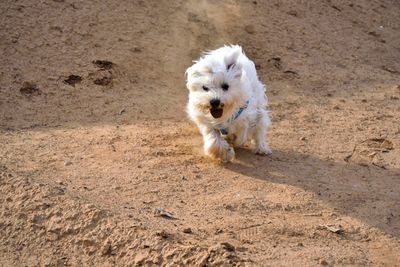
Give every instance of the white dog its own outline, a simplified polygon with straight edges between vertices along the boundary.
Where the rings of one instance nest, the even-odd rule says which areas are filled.
[[[231,161],[234,157],[235,153],[231,144],[236,147],[243,146],[249,138],[255,146],[254,152],[258,154],[270,154],[271,151],[266,140],[266,132],[271,123],[267,109],[267,100],[265,87],[258,78],[254,64],[243,52],[241,47],[236,45],[222,47],[205,54],[186,71],[187,79],[187,87],[189,91],[189,101],[187,107],[187,112],[191,120],[195,122],[203,136],[205,154],[226,161]]]

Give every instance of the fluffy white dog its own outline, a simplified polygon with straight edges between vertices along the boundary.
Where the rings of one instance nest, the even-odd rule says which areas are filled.
[[[226,161],[231,161],[235,155],[233,147],[239,147],[244,145],[249,139],[255,146],[254,152],[258,154],[270,154],[271,151],[266,140],[267,129],[271,124],[267,109],[267,100],[265,87],[258,78],[254,64],[243,52],[241,47],[236,45],[222,47],[206,53],[190,67],[186,70],[187,80],[187,87],[189,91],[189,99],[187,107],[187,112],[191,120],[196,123],[203,137],[204,143],[204,150],[206,155]]]

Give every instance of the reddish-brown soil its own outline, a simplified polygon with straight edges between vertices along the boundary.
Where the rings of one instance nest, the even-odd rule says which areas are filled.
[[[150,265],[225,266],[400,266],[400,2],[393,0],[261,1],[240,0],[112,1],[54,0],[37,1],[20,0],[0,2],[0,266],[121,266]],[[234,163],[222,164],[205,158],[202,153],[200,133],[187,119],[184,110],[187,99],[184,71],[203,50],[216,48],[227,43],[240,44],[256,63],[261,78],[267,85],[273,124],[268,136],[274,153],[268,157],[253,155],[249,149],[238,149]]]

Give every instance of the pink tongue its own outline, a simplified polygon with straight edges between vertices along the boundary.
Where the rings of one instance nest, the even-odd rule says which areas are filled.
[[[215,118],[219,118],[221,117],[223,113],[223,109],[217,108],[214,108],[210,109],[210,111],[211,115]]]

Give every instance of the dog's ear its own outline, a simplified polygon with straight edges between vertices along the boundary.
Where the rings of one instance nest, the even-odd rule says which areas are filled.
[[[232,72],[234,77],[237,78],[241,77],[242,71],[241,65],[237,62],[239,57],[242,52],[241,48],[237,48],[239,49],[236,49],[230,54],[226,56],[225,57],[224,61],[226,66],[227,71]]]
[[[185,73],[188,79],[189,78],[196,78],[200,77],[204,75],[211,75],[213,72],[211,68],[206,66],[202,66],[200,67],[195,64],[187,69]]]
[[[227,70],[231,69],[235,64],[236,66],[237,60],[241,52],[239,49],[236,49],[230,54],[224,57],[226,58],[224,59]]]
[[[230,55],[225,57],[225,62],[227,70],[234,78],[240,78],[242,74],[242,69],[241,65],[237,62],[237,59],[240,54],[240,51],[235,51],[234,53]]]

